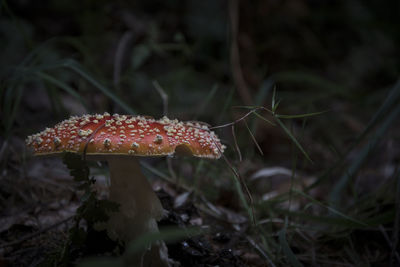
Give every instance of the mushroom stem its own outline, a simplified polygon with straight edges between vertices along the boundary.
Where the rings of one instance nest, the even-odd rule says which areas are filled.
[[[110,170],[110,182],[109,199],[119,204],[119,211],[111,214],[107,226],[107,232],[111,239],[123,241],[127,244],[139,236],[149,232],[158,232],[157,220],[161,219],[163,214],[163,209],[160,201],[145,176],[142,174],[138,159],[134,157],[118,156],[114,156],[107,159]],[[151,250],[143,257],[139,261],[151,262],[151,266],[168,266],[168,254],[166,246],[163,242],[159,242],[151,247]]]

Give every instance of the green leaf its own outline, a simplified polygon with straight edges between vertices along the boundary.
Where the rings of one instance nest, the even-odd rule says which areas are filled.
[[[119,208],[120,204],[117,203],[109,200],[103,199],[102,200],[98,200],[98,202],[97,204],[99,209],[103,210],[107,212],[117,212]]]
[[[78,182],[85,181],[89,181],[89,169],[86,163],[81,157],[81,155],[74,153],[67,152],[63,154],[63,163],[67,166],[70,171],[71,176],[73,176],[75,181],[80,181]]]
[[[83,228],[79,227],[72,227],[70,231],[70,241],[73,245],[77,246],[81,246],[85,244],[86,239],[87,235],[86,231]]]

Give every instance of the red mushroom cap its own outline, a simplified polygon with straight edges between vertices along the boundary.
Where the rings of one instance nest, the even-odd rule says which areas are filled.
[[[117,114],[111,115],[105,112],[104,114],[88,115],[84,115],[80,117],[74,116],[58,124],[53,128],[47,128],[43,131],[39,133],[28,137],[26,142],[29,147],[33,148],[35,155],[42,155],[60,153],[65,151],[70,152],[79,152],[83,153],[86,146],[86,155],[102,155],[107,154],[124,155],[149,156],[157,156],[170,155],[174,153],[177,147],[184,147],[193,155],[197,157],[202,157],[218,159],[224,151],[225,146],[221,145],[220,141],[214,132],[210,131],[207,126],[196,122],[181,122],[164,117],[158,120],[141,116],[121,115]]]

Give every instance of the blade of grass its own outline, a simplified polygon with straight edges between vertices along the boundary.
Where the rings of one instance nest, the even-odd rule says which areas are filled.
[[[295,189],[292,191],[304,197],[312,202],[320,206],[325,208],[334,214],[335,214],[348,220],[358,224],[361,226],[369,226],[369,225],[363,222],[353,218],[339,211],[334,208],[324,204],[308,195],[298,190]]]
[[[54,84],[44,81],[46,84],[44,88],[44,89],[46,92],[50,101],[51,107],[51,112],[56,116],[58,116],[62,114],[63,112],[65,115],[66,111],[62,101],[60,94],[60,91]]]
[[[274,82],[272,79],[265,79],[262,83],[253,101],[254,102],[256,106],[263,106],[264,103],[271,89],[273,88]],[[250,123],[251,127],[250,128],[252,132],[257,132],[258,121],[254,118],[253,117]]]
[[[274,126],[276,126],[276,124],[269,120],[264,117],[258,113],[256,112],[252,113],[259,118],[270,124]]]
[[[387,243],[387,244],[390,249],[390,251],[394,251],[394,254],[398,264],[400,264],[400,256],[396,249],[393,245],[386,230],[385,229],[382,225],[378,225],[380,226],[378,227],[382,234],[384,238]]]
[[[330,201],[336,208],[340,204],[340,200],[342,192],[353,176],[357,173],[361,166],[366,160],[378,143],[383,137],[383,136],[387,131],[390,125],[393,123],[400,113],[400,105],[398,105],[386,118],[380,127],[376,130],[371,139],[363,148],[357,157],[353,161],[350,166],[345,173],[339,180],[335,185],[330,195]]]
[[[318,112],[308,113],[302,114],[292,115],[276,114],[275,115],[276,117],[284,119],[292,119],[303,118],[313,116],[319,115],[328,112],[326,111],[322,111]]]
[[[230,90],[223,107],[221,111],[220,112],[219,119],[218,117],[217,122],[221,122],[223,118],[224,115],[228,109],[229,106],[231,105],[233,97],[235,90],[233,87]]]
[[[232,177],[234,180],[235,186],[238,192],[240,198],[249,215],[250,220],[253,222],[253,225],[257,225],[254,208],[254,202],[251,194],[250,191],[242,177],[241,177],[239,173],[232,164],[223,153],[219,145],[216,145],[217,148],[222,156],[223,159],[228,166],[231,171],[233,175]],[[250,207],[248,204],[244,196],[244,192],[245,192],[250,202]],[[216,144],[215,141],[214,139],[214,144]]]
[[[174,184],[175,182],[174,180],[167,175],[153,167],[147,163],[141,161],[140,164],[141,166],[150,172],[159,177],[170,183]]]
[[[204,110],[211,101],[212,99],[215,95],[219,87],[218,84],[214,84],[213,86],[207,95],[202,102],[194,116],[194,119],[192,120],[196,120],[199,116],[199,115],[203,113]]]
[[[233,176],[232,177],[236,190],[239,195],[239,198],[243,206],[248,214],[250,221],[254,221],[255,219],[253,215],[253,212],[251,208],[247,202],[245,195],[244,195],[240,181],[240,180]]]
[[[254,102],[256,106],[262,106],[271,89],[272,89],[274,85],[274,81],[271,79],[265,79],[262,83],[253,101]]]
[[[276,122],[277,122],[289,137],[292,141],[302,153],[306,158],[306,159],[312,163],[314,163],[313,162],[303,148],[300,144],[288,129],[279,118],[274,117]]]
[[[70,46],[77,51],[83,56],[83,60],[82,61],[86,67],[90,69],[92,74],[93,73],[97,74],[101,73],[101,71],[98,64],[95,63],[93,57],[89,48],[84,45],[78,37],[71,37],[65,36],[67,37],[60,37],[56,38],[56,41],[62,43],[60,44],[65,44]]]
[[[50,64],[44,64],[37,66],[31,67],[25,68],[27,67],[19,67],[16,69],[22,71],[26,74],[31,73],[35,73],[39,71],[52,70],[59,68],[66,68],[71,70],[78,74],[87,81],[100,91],[105,95],[118,104],[123,109],[130,114],[136,114],[136,112],[120,98],[116,95],[108,88],[102,85],[87,72],[79,63],[72,59],[66,59]]]
[[[398,105],[398,104],[400,100],[400,79],[393,87],[390,91],[388,95],[385,100],[374,115],[372,119],[368,122],[368,124],[357,140],[356,144],[358,144],[360,139],[361,141],[375,125],[380,122],[384,119],[385,115],[389,110]]]
[[[23,87],[22,85],[18,85],[15,87],[9,87],[8,93],[9,93],[7,97],[6,96],[6,101],[10,101],[10,103],[7,103],[7,114],[5,122],[5,133],[6,139],[8,138],[11,133],[11,130],[17,114],[17,112],[19,108],[22,95],[23,91]]]
[[[79,63],[74,60],[69,59],[64,61],[63,66],[69,68],[79,74],[95,87],[100,90],[103,94],[107,96],[115,102],[122,108],[127,112],[130,114],[136,114],[136,112],[128,105],[117,96],[109,89],[106,87],[102,85],[95,79],[85,70],[83,68]]]
[[[277,209],[273,210],[279,214],[283,214],[295,218],[301,219],[310,222],[319,223],[317,224],[337,227],[342,227],[354,229],[355,228],[360,229],[364,229],[368,227],[373,227],[377,226],[381,224],[393,222],[394,216],[393,210],[380,214],[379,217],[373,217],[369,219],[364,219],[365,225],[360,225],[360,223],[349,220],[347,218],[317,215],[310,214],[306,212],[300,212]],[[316,226],[314,223],[313,226],[314,230],[317,230]],[[332,227],[328,229],[333,229]]]
[[[14,14],[9,7],[7,2],[6,0],[2,0],[1,5],[1,6],[11,18],[19,32],[23,38],[27,47],[31,50],[33,46],[33,42],[28,36],[25,30],[20,21]]]
[[[291,266],[298,267],[299,267],[303,266],[298,260],[289,245],[286,238],[286,233],[288,221],[287,217],[285,217],[285,222],[284,226],[279,232],[279,241],[283,251],[288,260],[291,265]]]
[[[194,190],[194,194],[196,197],[200,194],[199,185],[200,177],[200,173],[203,168],[204,164],[204,160],[202,159],[200,159],[197,163],[197,165],[194,173],[193,176],[194,177],[192,185]]]
[[[352,240],[350,236],[345,239],[347,239],[349,244],[350,244],[350,247],[346,245],[345,244],[344,250],[352,261],[354,265],[358,266],[363,265],[364,265],[362,259],[355,248]]]
[[[251,137],[256,146],[259,151],[261,155],[264,155],[262,150],[254,136],[247,123],[246,120],[243,120],[244,123],[247,129],[248,130]]]
[[[292,167],[290,180],[289,199],[289,211],[291,208],[293,195],[294,181],[294,180],[296,176],[297,167],[298,153],[298,149],[297,151],[294,147],[294,146],[293,142],[291,146],[292,154]],[[304,134],[305,120],[303,121],[302,130],[302,135]],[[292,126],[291,128],[293,128],[293,123]]]
[[[275,104],[276,98],[276,86],[274,86],[273,91],[271,102],[271,107],[273,113],[274,111]]]
[[[157,80],[153,80],[152,83],[153,87],[156,89],[160,96],[163,104],[163,116],[168,116],[168,111],[169,99],[168,95],[158,82]]]
[[[268,267],[269,266],[275,267],[275,265],[270,258],[270,257],[267,252],[258,245],[251,237],[247,236],[247,239],[250,244],[263,256],[268,263]]]
[[[259,231],[259,235],[260,237],[263,241],[264,246],[267,251],[271,251],[273,249],[279,249],[279,245],[277,240],[272,236],[272,228],[269,228],[265,230],[260,220],[257,225],[257,230]],[[271,219],[272,218],[272,214],[270,214]],[[271,249],[267,249],[270,247],[271,247]]]
[[[275,74],[273,77],[275,81],[288,82],[292,82],[298,84],[304,83],[309,84],[318,89],[324,89],[331,94],[336,94],[347,97],[350,91],[345,87],[334,83],[325,79],[321,78],[321,77],[310,73],[295,71],[291,71],[289,72],[283,72]]]
[[[272,115],[272,111],[267,108],[262,106],[250,105],[239,105],[237,106],[232,106],[232,108],[236,108],[249,109],[262,109],[267,111],[271,113]]]
[[[375,114],[361,134],[356,138],[354,142],[346,151],[341,158],[334,163],[330,168],[317,178],[317,179],[314,183],[307,187],[306,191],[309,191],[317,186],[323,181],[328,178],[330,173],[338,168],[343,164],[345,160],[347,155],[361,142],[370,131],[373,128],[380,122],[385,119],[385,114],[394,106],[400,101],[400,80],[398,80],[394,86],[393,86],[385,100]]]
[[[84,107],[88,107],[88,106],[86,102],[75,90],[65,83],[43,72],[38,71],[37,73],[36,71],[36,75],[46,81],[55,85],[59,87],[72,96],[78,100]]]

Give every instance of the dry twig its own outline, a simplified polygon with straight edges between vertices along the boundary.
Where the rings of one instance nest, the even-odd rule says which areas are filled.
[[[240,58],[238,42],[238,36],[239,14],[239,0],[231,0],[229,7],[230,18],[231,30],[231,35],[230,55],[232,70],[233,79],[238,91],[241,98],[246,105],[251,105],[252,101],[251,95],[249,91],[249,88],[243,76],[242,69],[240,63]]]

